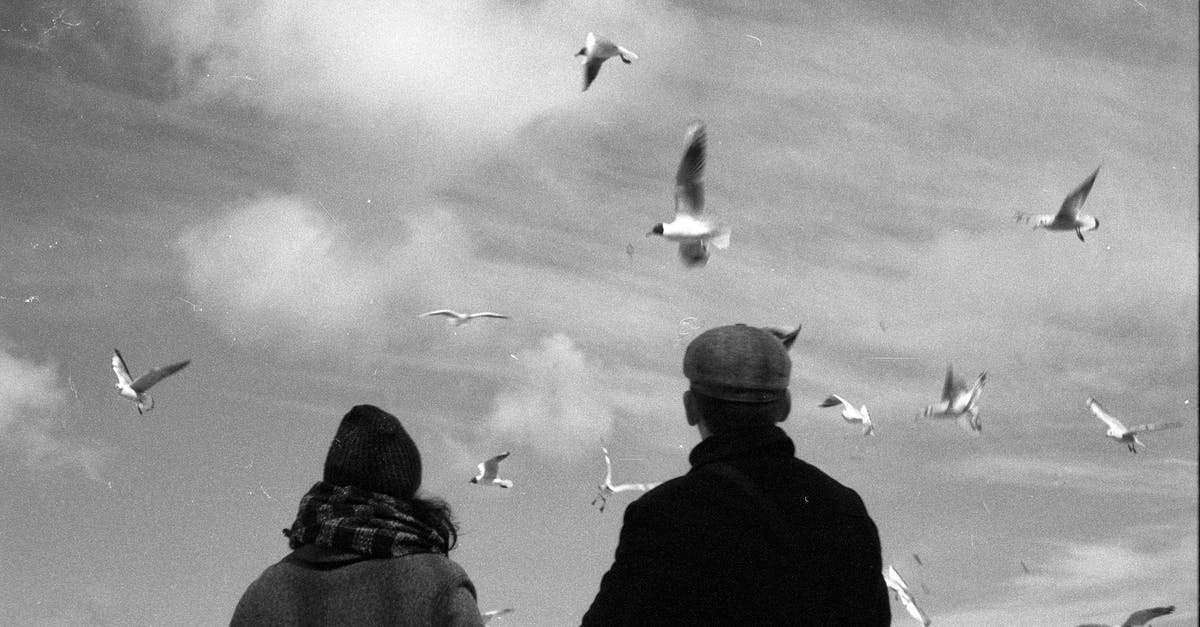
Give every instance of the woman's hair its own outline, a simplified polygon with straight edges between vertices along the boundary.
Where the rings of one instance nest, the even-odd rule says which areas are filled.
[[[446,553],[455,547],[457,542],[457,524],[450,507],[448,503],[440,498],[430,495],[419,493],[409,500],[414,518],[436,531],[442,541],[441,549]]]
[[[789,415],[791,407],[790,395],[784,394],[775,400],[764,403],[753,403],[737,402],[714,398],[692,390],[690,393],[709,431],[715,434],[740,429],[770,426],[782,421]]]

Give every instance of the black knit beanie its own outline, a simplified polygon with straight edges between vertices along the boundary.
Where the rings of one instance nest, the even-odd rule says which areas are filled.
[[[359,405],[354,407],[343,417],[328,453],[324,466],[324,481],[335,485],[352,486],[402,499],[411,499],[420,486],[422,469],[420,455],[414,442],[396,417],[372,405]]]

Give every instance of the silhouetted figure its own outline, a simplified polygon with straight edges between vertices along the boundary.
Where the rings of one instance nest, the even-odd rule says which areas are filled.
[[[448,505],[439,499],[418,497],[422,469],[419,451],[397,418],[371,405],[357,405],[343,418],[326,457],[323,480],[316,483],[301,500],[297,519],[285,532],[293,552],[271,567],[252,583],[239,602],[232,619],[231,626],[306,625],[478,626],[483,624],[473,584],[460,566],[446,557],[457,541],[457,530]]]
[[[688,424],[698,428],[702,441],[690,452],[691,471],[653,489],[627,507],[614,562],[602,580],[598,594],[583,619],[583,625],[852,625],[858,627],[890,624],[890,605],[884,580],[878,531],[858,494],[796,456],[793,441],[777,425],[790,414],[789,384],[791,361],[784,343],[769,331],[743,325],[713,328],[692,340],[685,353],[682,370],[692,386],[682,397]]]

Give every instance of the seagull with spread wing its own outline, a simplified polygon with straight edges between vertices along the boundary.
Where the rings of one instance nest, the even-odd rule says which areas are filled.
[[[890,563],[883,572],[883,577],[888,588],[893,591],[894,597],[903,604],[909,615],[926,627],[931,624],[931,619],[917,606],[906,584],[894,567]]]
[[[704,190],[702,180],[706,148],[706,132],[704,122],[694,121],[689,126],[686,133],[687,147],[678,167],[675,190],[675,217],[670,223],[656,223],[646,236],[657,235],[679,243],[679,255],[687,267],[705,266],[709,257],[708,248],[709,243],[717,249],[725,249],[729,245],[731,230],[723,224],[701,217],[704,206]]]
[[[639,57],[631,51],[621,46],[617,45],[607,38],[597,36],[590,31],[585,38],[585,46],[574,55],[584,57],[581,61],[584,70],[583,79],[583,91],[587,90],[598,74],[601,65],[608,59],[617,55],[626,65],[631,63]]]
[[[479,474],[469,480],[470,483],[503,488],[511,488],[515,484],[510,480],[498,478],[500,462],[509,456],[511,452],[506,452],[493,457],[478,465]]]
[[[135,402],[139,414],[149,411],[154,407],[154,401],[146,392],[154,385],[163,379],[179,371],[189,364],[191,360],[187,360],[166,366],[153,368],[148,372],[137,379],[132,379],[127,366],[122,356],[118,350],[114,349],[112,360],[112,366],[117,378],[116,387],[120,396]]]
[[[1175,428],[1182,426],[1182,422],[1174,422],[1147,424],[1138,425],[1128,429],[1122,422],[1106,412],[1102,406],[1092,398],[1089,397],[1086,402],[1088,408],[1094,415],[1109,426],[1106,436],[1116,441],[1126,444],[1130,452],[1137,453],[1137,445],[1145,447],[1144,443],[1136,436],[1140,433]]]
[[[491,312],[463,313],[448,309],[440,309],[420,314],[421,317],[432,316],[444,316],[450,326],[459,326],[464,324],[475,318],[488,318],[509,319],[509,316]]]
[[[612,484],[612,467],[609,455],[607,449],[602,447],[602,450],[606,465],[606,476],[604,482],[598,488],[598,495],[593,499],[592,505],[599,503],[599,509],[602,513],[605,508],[607,500],[607,496],[617,493],[627,491],[648,491],[659,485],[656,483],[628,483],[616,485]]]
[[[853,423],[860,423],[863,425],[862,430],[863,435],[870,436],[874,436],[875,434],[872,422],[867,408],[865,404],[856,410],[851,403],[842,397],[836,394],[831,394],[818,406],[823,408],[841,405],[842,407],[841,415],[846,422]]]
[[[923,414],[925,418],[946,419],[955,419],[964,430],[970,433],[978,433],[982,431],[982,425],[979,417],[978,402],[987,374],[986,372],[981,373],[969,387],[964,380],[953,376],[952,365],[948,365],[940,402],[926,407]]]
[[[1075,231],[1080,241],[1084,241],[1083,232],[1094,231],[1099,228],[1099,222],[1096,217],[1079,213],[1093,185],[1099,170],[1098,167],[1090,176],[1065,198],[1058,212],[1053,215],[1046,214],[1034,215],[1017,212],[1016,221],[1023,221],[1028,224],[1032,224],[1034,229],[1041,228],[1049,230],[1056,230]]]
[[[1123,623],[1114,626],[1092,623],[1079,625],[1076,627],[1140,627],[1149,625],[1151,620],[1174,612],[1175,606],[1171,606],[1157,607],[1144,609],[1133,612]]]

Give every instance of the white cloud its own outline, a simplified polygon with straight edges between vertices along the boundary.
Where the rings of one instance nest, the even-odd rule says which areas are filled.
[[[40,365],[11,355],[0,349],[0,446],[18,450],[30,468],[35,470],[77,467],[93,480],[100,481],[100,470],[108,455],[108,447],[74,442],[62,437],[56,424],[67,407],[66,390],[60,385],[55,367],[48,364]]]
[[[562,334],[556,334],[543,339],[538,347],[517,352],[516,358],[521,368],[519,379],[496,397],[493,411],[485,423],[492,437],[532,444],[539,454],[562,461],[568,461],[599,446],[608,438],[613,426],[613,412],[608,395],[596,368],[570,338]]]
[[[185,233],[179,240],[187,262],[187,282],[193,296],[215,314],[224,330],[234,338],[253,341],[300,333],[307,342],[340,343],[356,339],[379,346],[389,325],[389,306],[397,299],[409,301],[435,300],[440,295],[454,291],[471,257],[469,239],[451,211],[426,210],[406,221],[383,224],[373,232],[361,224],[359,232],[348,233],[320,209],[302,198],[282,197],[251,201]]]
[[[682,39],[689,12],[669,7],[666,2],[611,3],[557,2],[521,3],[477,1],[446,4],[419,2],[375,2],[367,0],[300,2],[285,0],[246,2],[211,0],[182,4],[143,1],[139,3],[154,32],[177,51],[179,73],[195,72],[190,62],[199,59],[207,72],[195,96],[213,100],[230,98],[267,107],[272,113],[319,116],[327,112],[348,113],[358,122],[381,115],[400,123],[430,124],[438,135],[449,135],[461,141],[503,135],[539,113],[578,99],[580,82],[578,61],[572,58],[589,28],[611,33],[652,59],[652,53]]]

